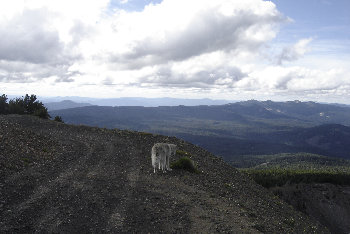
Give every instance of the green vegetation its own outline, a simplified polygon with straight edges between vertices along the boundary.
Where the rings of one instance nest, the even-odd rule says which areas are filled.
[[[30,97],[27,93],[24,97],[12,99],[8,102],[7,103],[8,97],[4,94],[0,96],[0,114],[16,114],[25,115],[23,114],[38,116],[38,117],[46,119],[50,118],[50,116],[47,109],[43,104],[42,102],[38,101],[36,95],[30,95]]]
[[[334,168],[334,170],[295,170],[279,168],[274,168],[270,169],[263,170],[251,169],[247,169],[241,170],[248,174],[254,181],[263,186],[267,188],[277,186],[282,186],[286,184],[311,183],[329,183],[343,185],[350,185],[350,170],[345,172]]]
[[[241,168],[240,170],[248,175],[259,184],[267,188],[277,186],[282,186],[286,184],[309,183],[330,183],[340,185],[350,185],[350,161],[348,160],[333,158],[313,154],[301,153],[296,154],[261,155],[257,156],[245,156],[243,160],[240,161],[239,165],[243,166],[245,161],[247,168]]]
[[[63,121],[61,116],[55,116],[54,121],[60,122],[63,123],[65,122]]]
[[[171,163],[170,168],[175,169],[181,169],[186,170],[192,173],[199,173],[199,171],[192,160],[190,158],[186,157],[183,157],[181,158],[175,162]]]

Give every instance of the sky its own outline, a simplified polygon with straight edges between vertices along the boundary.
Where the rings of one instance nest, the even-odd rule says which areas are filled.
[[[39,96],[74,96],[104,98],[127,97],[156,97],[201,98],[236,100],[256,99],[261,100],[297,100],[346,103],[350,105],[350,13],[350,0],[275,0],[271,1],[257,0],[103,0],[1,0],[0,5],[0,93],[11,95],[35,94]]]

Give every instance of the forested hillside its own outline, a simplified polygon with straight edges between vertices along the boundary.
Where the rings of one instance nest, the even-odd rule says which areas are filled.
[[[248,101],[224,105],[212,106],[204,106],[148,107],[109,107],[93,106],[49,112],[53,115],[61,115],[66,123],[82,124],[93,126],[112,128],[130,129],[180,137],[186,140],[205,148],[229,161],[236,156],[245,155],[307,152],[337,157],[350,158],[350,127],[350,108],[341,106],[298,101],[290,102],[268,102]]]

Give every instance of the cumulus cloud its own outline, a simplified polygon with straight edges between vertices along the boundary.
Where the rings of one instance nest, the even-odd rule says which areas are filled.
[[[182,61],[191,57],[216,51],[239,51],[237,50],[255,51],[262,45],[274,37],[276,32],[275,27],[284,19],[271,2],[266,2],[258,0],[240,1],[228,1],[224,0],[216,1],[210,1],[206,0],[201,2],[180,0],[176,1],[168,0],[164,0],[161,4],[147,6],[144,11],[135,13],[117,12],[114,18],[114,47],[119,49],[110,52],[111,61],[124,66],[121,67],[126,69],[130,68],[135,69],[145,66],[166,63],[170,61]],[[128,35],[126,39],[124,35]]]
[[[260,49],[276,36],[279,24],[287,19],[277,11],[274,3],[259,0],[239,1],[226,0],[212,1],[206,0],[201,2],[180,0],[165,0],[159,4],[149,4],[142,12],[127,12],[123,10],[118,10],[110,17],[104,20],[98,31],[90,40],[80,44],[86,60],[94,59],[96,65],[96,58],[105,64],[99,64],[100,70],[105,75],[103,84],[125,84],[146,87],[185,87],[189,88],[232,87],[234,83],[248,75],[244,68],[239,67],[246,62],[243,57],[257,57]],[[108,72],[103,71],[107,64]]]
[[[85,77],[87,83],[109,80],[113,83],[152,86],[175,86],[192,87],[229,86],[246,75],[237,64],[228,60],[245,53],[255,54],[264,44],[275,37],[279,23],[285,20],[272,2],[257,0],[240,1],[236,0],[225,0],[211,1],[165,0],[158,4],[150,4],[139,12],[129,12],[119,9],[111,11],[107,7],[110,1],[67,1],[46,1],[42,0],[34,2],[14,0],[18,5],[10,4],[3,8],[8,14],[0,20],[0,35],[7,35],[0,38],[0,60],[15,63],[7,68],[3,66],[3,77],[14,82],[31,81],[46,78],[56,77],[56,81],[71,81],[78,76]],[[15,71],[9,67],[15,68],[18,62],[26,63],[22,69]],[[42,68],[37,70],[36,64],[40,64]],[[123,77],[118,74],[128,75]]]
[[[57,30],[53,29],[50,29],[50,21],[45,16],[47,12],[45,9],[39,9],[35,10],[25,10],[19,14],[8,20],[0,22],[0,60],[15,61],[22,61],[32,63],[46,63],[51,62],[58,63],[61,59],[64,48],[64,44],[60,41]]]
[[[158,4],[150,4],[140,11],[130,11],[108,8],[113,5],[109,0],[38,0],[34,1],[18,0],[0,1],[0,82],[13,87],[20,83],[45,83],[45,87],[62,85],[62,90],[67,90],[66,85],[77,87],[75,92],[81,93],[87,86],[95,88],[105,94],[108,87],[111,92],[128,88],[130,90],[165,90],[179,87],[183,90],[225,93],[229,96],[233,93],[252,92],[260,93],[319,92],[329,90],[344,90],[350,86],[347,75],[350,71],[343,69],[348,63],[341,65],[335,63],[334,67],[310,68],[295,65],[295,61],[305,56],[310,50],[311,38],[302,39],[293,45],[283,48],[276,58],[277,65],[272,65],[264,55],[278,33],[281,23],[291,20],[281,14],[271,1],[255,0],[201,0],[164,0]],[[119,3],[129,2],[125,0],[118,0]],[[123,4],[117,4],[120,8]]]
[[[246,76],[239,68],[233,67],[224,67],[218,68],[211,70],[201,70],[194,72],[189,72],[177,70],[173,67],[167,66],[161,66],[155,72],[145,76],[138,79],[138,84],[147,85],[157,86],[162,87],[179,87],[212,88],[218,86],[222,88],[231,86],[234,82],[241,79]]]
[[[81,42],[84,35],[87,35],[86,30],[91,24],[91,19],[96,20],[100,14],[100,10],[96,15],[96,10],[102,7],[101,3],[107,4],[107,1],[75,1],[73,2],[65,0],[61,1],[43,0],[34,1],[14,0],[0,3],[0,80],[4,82],[36,82],[42,79],[55,77],[58,82],[69,82],[73,81],[72,77],[78,75],[79,71],[71,71],[70,67],[83,54],[75,46]],[[79,6],[80,10],[75,9],[72,11],[73,6]]]
[[[288,67],[274,66],[268,66],[262,70],[254,72],[240,82],[238,82],[236,87],[242,90],[252,90],[260,92],[267,91],[271,93],[281,92],[291,94],[303,94],[309,92],[313,93],[329,91],[330,90],[339,90],[350,85],[350,81],[347,77],[349,73],[349,70],[339,69],[331,69],[327,70],[323,69],[313,69],[297,66]]]
[[[311,50],[308,46],[312,40],[312,38],[306,38],[308,39],[303,39],[299,40],[296,44],[284,48],[278,57],[278,64],[282,65],[281,64],[286,61],[291,62],[289,61],[294,61],[302,57],[308,52]]]
[[[73,81],[72,77],[82,74],[78,71],[71,70],[69,65],[65,64],[41,64],[31,63],[20,61],[12,61],[0,60],[0,82],[15,83],[21,83],[36,82],[42,79],[51,78],[55,78],[59,82],[71,82]]]

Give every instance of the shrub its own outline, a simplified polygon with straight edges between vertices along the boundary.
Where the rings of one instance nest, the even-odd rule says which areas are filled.
[[[61,116],[55,116],[54,121],[60,122],[63,123],[65,122],[63,121]]]
[[[40,109],[35,110],[34,114],[32,115],[37,116],[44,119],[48,119],[50,118],[50,114],[49,116],[47,109],[45,107]]]
[[[175,169],[181,169],[186,170],[192,173],[199,173],[199,172],[194,163],[194,161],[187,157],[183,157],[181,158],[175,162],[171,163],[170,168]]]

